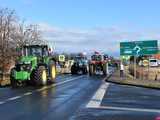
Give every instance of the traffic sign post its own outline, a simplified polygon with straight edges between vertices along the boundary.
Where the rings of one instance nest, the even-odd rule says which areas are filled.
[[[158,52],[158,41],[156,40],[149,40],[147,41],[141,41],[125,42],[121,42],[120,45],[120,55],[123,56],[134,56],[134,79],[136,79],[136,57],[140,55],[150,55],[157,54]]]

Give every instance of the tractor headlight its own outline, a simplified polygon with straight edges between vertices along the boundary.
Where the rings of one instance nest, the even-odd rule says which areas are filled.
[[[30,71],[31,69],[31,65],[29,64],[24,64],[22,65],[21,66],[21,71]]]
[[[19,65],[23,64],[23,62],[21,61],[17,61],[16,64]]]
[[[79,63],[79,66],[83,66],[83,64],[81,63]]]
[[[31,64],[31,62],[29,61],[25,61],[24,64]]]

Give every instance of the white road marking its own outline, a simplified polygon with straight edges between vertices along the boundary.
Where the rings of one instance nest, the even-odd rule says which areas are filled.
[[[14,96],[16,97],[9,98],[5,101],[10,101],[18,99],[22,97],[23,96]]]
[[[101,103],[105,93],[106,93],[107,89],[109,85],[109,83],[102,83],[100,87],[96,92],[92,98],[86,106],[86,108],[102,109],[109,110],[117,110],[126,111],[139,112],[143,112],[156,113],[160,113],[160,109],[151,109],[139,108],[125,107],[121,107],[105,106],[101,106]]]
[[[97,109],[104,109],[117,110],[127,111],[140,112],[145,112],[156,113],[160,113],[160,110],[158,109],[150,109],[138,108],[124,107],[119,107],[105,106],[101,106],[99,107],[94,107]]]
[[[33,94],[31,93],[33,92],[29,92],[22,94],[25,96]]]
[[[6,103],[4,102],[0,102],[0,105]]]
[[[94,108],[97,107],[95,108],[100,107],[102,100],[106,92],[109,85],[109,83],[103,82],[98,90],[97,90],[95,94],[86,106],[88,108]]]
[[[3,101],[0,101],[0,105],[1,105],[10,101],[12,101],[22,98],[22,97],[31,95],[35,92],[39,92],[50,88],[64,84],[69,82],[74,81],[80,78],[84,77],[85,76],[80,76],[75,78],[69,79],[65,81],[50,85],[51,86],[44,86],[43,88],[34,90],[32,92],[28,92],[21,95],[9,98]]]

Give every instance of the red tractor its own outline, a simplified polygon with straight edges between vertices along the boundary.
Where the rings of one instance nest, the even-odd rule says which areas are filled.
[[[101,54],[97,52],[96,52],[91,56],[91,60],[89,62],[89,74],[90,76],[94,75],[98,73],[103,73],[103,75],[107,75],[108,70],[107,66],[108,68],[108,61],[107,60],[108,56],[106,55]]]

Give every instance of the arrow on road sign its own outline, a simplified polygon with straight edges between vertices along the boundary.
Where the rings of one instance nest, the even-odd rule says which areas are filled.
[[[141,50],[141,48],[137,45],[136,45],[133,50],[135,50],[137,55],[138,55]]]

